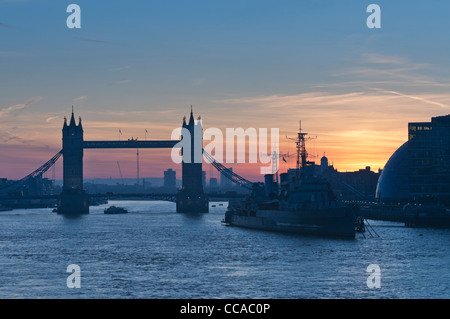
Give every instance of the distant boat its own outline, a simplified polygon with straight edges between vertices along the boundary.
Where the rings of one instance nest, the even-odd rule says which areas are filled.
[[[128,212],[125,208],[113,206],[110,206],[110,207],[104,210],[104,214],[127,214]]]
[[[0,205],[0,212],[5,211],[11,211],[12,209],[13,208],[7,207],[3,207],[5,206]]]

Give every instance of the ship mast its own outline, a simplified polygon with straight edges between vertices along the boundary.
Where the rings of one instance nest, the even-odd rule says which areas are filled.
[[[296,169],[298,170],[306,165],[307,156],[308,156],[306,149],[306,145],[305,143],[306,141],[305,136],[309,133],[303,133],[301,127],[301,119],[299,122],[299,131],[297,134],[297,138],[287,138],[294,141],[295,141],[296,145],[297,157]]]
[[[288,139],[293,140],[296,144],[297,157],[296,170],[296,174],[299,178],[299,175],[303,176],[305,167],[309,164],[311,163],[307,161],[308,155],[308,154],[306,150],[306,141],[309,140],[317,138],[318,137],[305,137],[309,134],[307,133],[302,132],[301,123],[301,119],[299,122],[299,130],[296,138],[292,138],[286,137]]]

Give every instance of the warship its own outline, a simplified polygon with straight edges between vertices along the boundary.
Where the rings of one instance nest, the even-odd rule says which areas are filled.
[[[295,139],[297,154],[297,165],[295,169],[289,169],[287,173],[280,174],[280,183],[278,183],[278,173],[266,174],[264,183],[253,183],[251,194],[241,201],[229,203],[223,222],[226,225],[272,231],[288,232],[326,237],[355,238],[358,207],[353,205],[348,205],[338,202],[328,181],[315,176],[314,171],[315,163],[307,160],[307,153],[305,145],[307,133],[302,132],[300,120],[300,129]]]

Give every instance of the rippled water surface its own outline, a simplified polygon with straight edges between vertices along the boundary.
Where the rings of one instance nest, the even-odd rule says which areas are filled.
[[[359,237],[354,240],[343,240],[316,238],[222,226],[220,222],[224,215],[226,204],[212,203],[211,213],[193,216],[175,213],[175,204],[166,202],[128,201],[108,203],[127,208],[131,213],[124,215],[104,215],[103,210],[107,205],[91,207],[91,214],[72,219],[54,214],[48,209],[17,210],[0,213],[0,298],[450,298],[450,230],[407,228],[398,223],[370,221],[381,238]],[[368,289],[366,268],[371,264],[379,264],[381,272],[381,288]],[[81,270],[81,288],[69,289],[66,284],[69,264],[78,264]]]

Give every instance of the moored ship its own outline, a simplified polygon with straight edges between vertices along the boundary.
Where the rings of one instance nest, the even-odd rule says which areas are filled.
[[[243,201],[237,202],[230,202],[224,221],[227,225],[242,227],[273,231],[289,232],[328,237],[354,238],[356,221],[358,210],[356,206],[340,204],[336,199],[328,181],[314,176],[314,163],[307,161],[307,154],[305,146],[305,137],[308,133],[302,133],[301,126],[296,140],[297,150],[297,169],[291,169],[286,173],[280,174],[280,185],[274,181],[274,174],[265,175],[265,183],[254,183],[251,195]]]

